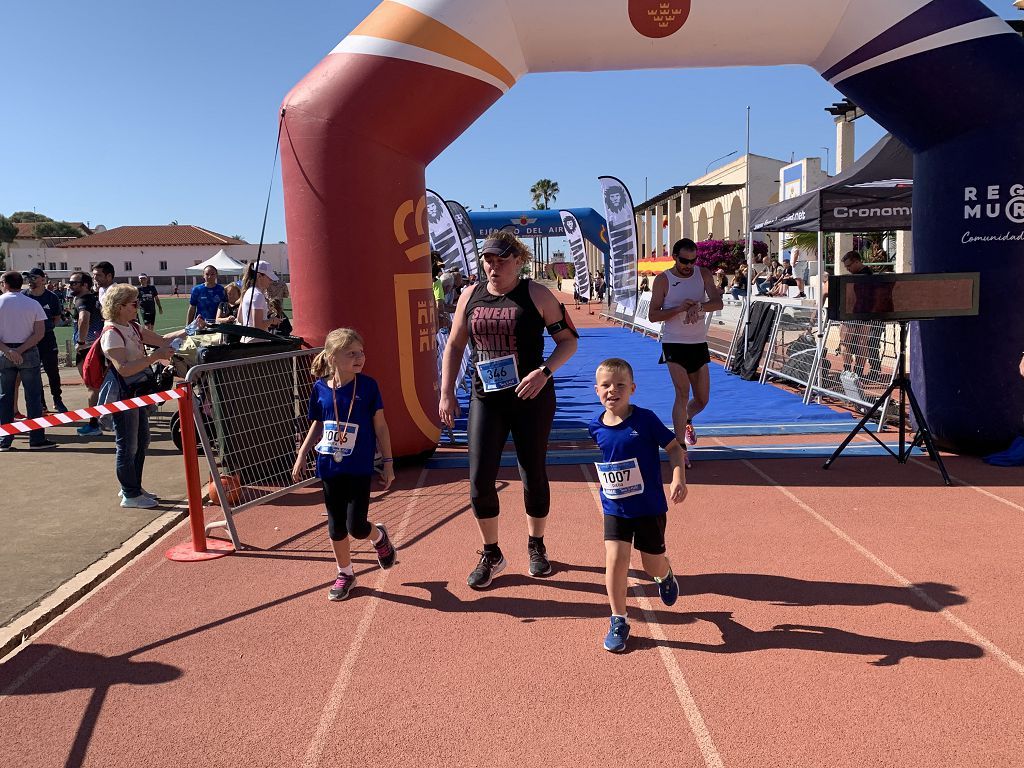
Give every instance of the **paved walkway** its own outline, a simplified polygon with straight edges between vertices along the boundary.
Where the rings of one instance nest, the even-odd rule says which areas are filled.
[[[4,502],[0,507],[0,626],[10,632],[15,621],[39,605],[41,601],[155,521],[168,516],[185,496],[182,457],[169,438],[168,421],[177,404],[165,404],[153,419],[153,434],[145,471],[145,487],[162,498],[161,507],[151,510],[120,509],[114,467],[114,438],[111,432],[95,438],[80,438],[74,431],[81,423],[48,429],[47,436],[59,444],[59,448],[44,452],[27,451],[28,436],[15,437],[15,450],[0,455],[5,488]],[[87,406],[87,392],[81,384],[75,369],[64,369],[64,401],[71,409]],[[0,629],[0,651],[4,646],[5,634]]]

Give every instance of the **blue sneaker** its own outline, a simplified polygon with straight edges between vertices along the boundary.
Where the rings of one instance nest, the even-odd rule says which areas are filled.
[[[76,429],[77,434],[84,437],[89,436],[100,436],[103,434],[103,430],[98,426],[93,426],[89,424],[86,424]]]
[[[604,640],[604,646],[605,650],[615,653],[619,653],[625,650],[630,631],[630,627],[625,617],[612,616],[610,620],[610,628]]]
[[[670,567],[669,572],[665,578],[659,581],[656,580],[658,584],[660,597],[662,601],[666,606],[673,606],[677,600],[679,593],[679,588],[677,580]]]

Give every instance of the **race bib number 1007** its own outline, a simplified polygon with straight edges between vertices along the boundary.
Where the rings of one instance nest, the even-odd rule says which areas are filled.
[[[644,493],[644,483],[636,458],[615,462],[595,463],[601,485],[605,495],[610,500],[619,500]]]

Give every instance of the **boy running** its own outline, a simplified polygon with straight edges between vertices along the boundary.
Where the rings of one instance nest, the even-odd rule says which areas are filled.
[[[672,468],[670,494],[674,504],[682,503],[687,494],[684,466],[685,453],[673,434],[652,411],[629,404],[636,387],[631,366],[624,360],[610,357],[597,367],[595,391],[605,409],[589,424],[589,432],[602,451],[604,461],[596,465],[601,486],[606,556],[606,586],[612,613],[604,648],[612,653],[625,650],[630,630],[626,614],[627,575],[632,545],[639,549],[644,570],[658,583],[660,596],[665,605],[674,605],[680,590],[667,557],[664,536],[668,508],[661,477],[659,446],[668,452]]]

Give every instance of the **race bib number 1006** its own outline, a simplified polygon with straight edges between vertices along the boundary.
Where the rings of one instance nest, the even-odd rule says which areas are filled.
[[[595,463],[601,485],[605,495],[610,500],[618,500],[642,494],[644,490],[644,483],[636,458],[615,462]]]
[[[323,455],[329,455],[337,462],[352,454],[357,440],[359,425],[355,423],[339,423],[325,419],[322,438],[316,446],[316,452]]]

